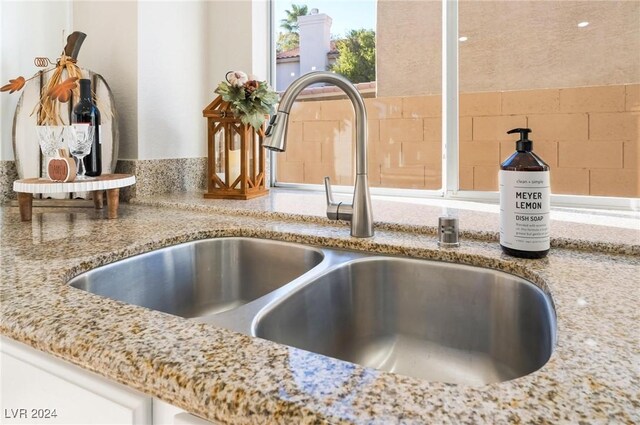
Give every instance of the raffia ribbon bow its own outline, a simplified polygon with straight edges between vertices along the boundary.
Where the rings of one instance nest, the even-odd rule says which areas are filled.
[[[76,60],[64,54],[58,60],[52,75],[43,91],[43,95],[32,113],[38,112],[38,123],[41,125],[61,125],[63,122],[60,113],[60,102],[66,102],[70,99],[71,95],[79,96],[79,90],[76,81],[82,77],[80,68],[76,64]],[[66,69],[68,78],[61,83],[63,73]]]

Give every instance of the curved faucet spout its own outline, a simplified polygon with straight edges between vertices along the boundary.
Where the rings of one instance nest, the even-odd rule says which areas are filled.
[[[337,213],[338,209],[352,213],[351,220],[351,235],[355,237],[373,237],[373,222],[367,172],[367,122],[366,109],[361,95],[350,81],[343,76],[329,72],[320,71],[306,74],[292,82],[281,98],[277,113],[270,120],[263,146],[268,149],[280,152],[286,151],[286,136],[289,114],[296,98],[309,85],[320,83],[332,84],[342,89],[351,101],[355,114],[356,150],[356,173],[353,202],[352,207],[343,203],[336,205],[328,201],[328,208],[327,215],[331,218],[337,217],[341,219],[350,217]]]

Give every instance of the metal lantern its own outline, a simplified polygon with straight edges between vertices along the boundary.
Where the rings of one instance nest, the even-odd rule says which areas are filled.
[[[249,124],[244,124],[232,111],[229,103],[224,101],[219,95],[203,110],[203,116],[207,118],[208,169],[207,174],[207,191],[204,195],[205,198],[227,199],[239,199],[246,200],[267,194],[265,168],[265,153],[262,147],[263,143],[265,130],[264,125],[257,131]]]

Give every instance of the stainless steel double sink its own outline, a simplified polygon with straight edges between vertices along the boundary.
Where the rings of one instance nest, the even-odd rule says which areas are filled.
[[[551,356],[556,339],[556,315],[550,296],[533,284],[519,277],[495,270],[450,263],[375,255],[268,240],[235,237],[203,240],[167,247],[112,263],[81,274],[69,282],[71,286],[120,301],[214,325],[369,367],[432,381],[476,385],[506,381],[532,373],[542,367]]]

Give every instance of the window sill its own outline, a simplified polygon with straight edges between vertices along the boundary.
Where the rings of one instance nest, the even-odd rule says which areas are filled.
[[[416,232],[435,235],[439,216],[454,216],[459,218],[459,226],[462,240],[466,237],[497,242],[499,229],[499,208],[497,204],[438,198],[411,198],[395,196],[372,195],[373,213],[377,229]],[[253,216],[259,216],[281,219],[330,223],[325,216],[326,200],[323,192],[282,188],[271,188],[269,195],[247,201],[203,199],[202,192],[181,192],[134,199],[133,203],[147,205]],[[602,250],[610,252],[640,251],[640,216],[639,212],[580,208],[553,207],[551,214],[552,245],[578,247],[583,243],[587,246],[602,245]],[[342,193],[335,193],[336,199],[351,202],[351,195]]]

